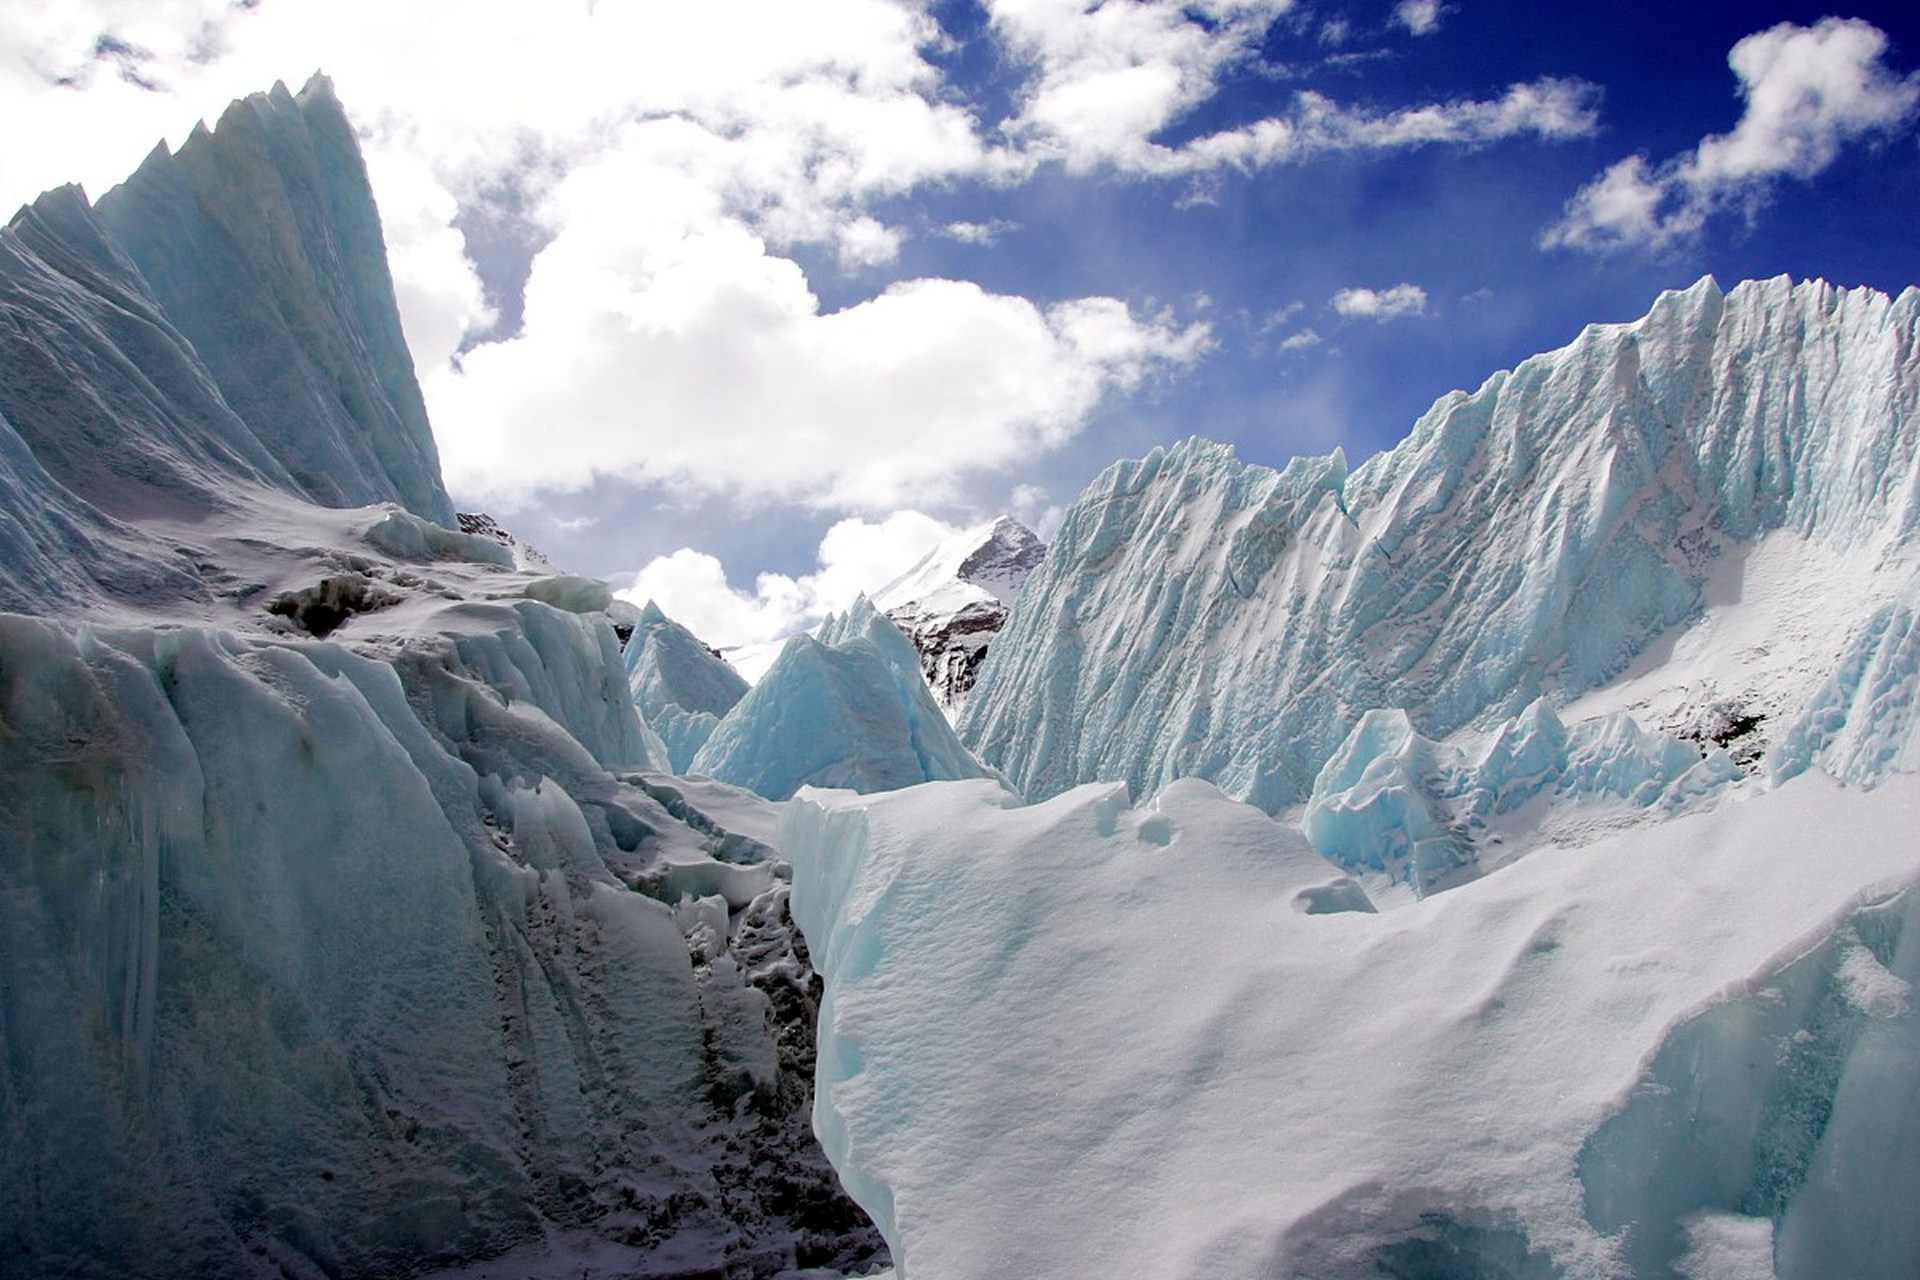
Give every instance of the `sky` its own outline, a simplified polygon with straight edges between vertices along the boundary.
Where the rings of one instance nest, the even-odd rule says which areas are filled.
[[[1353,464],[1401,439],[1433,400],[1575,338],[1583,324],[1637,319],[1663,289],[1785,274],[1895,292],[1920,280],[1920,16],[1909,4],[1596,4],[1528,0],[921,0],[714,0],[696,5],[596,0],[0,0],[0,113],[17,124],[0,159],[0,206],[75,180],[97,195],[236,97],[326,72],[361,136],[403,315],[456,506],[486,510],[563,566],[660,605],[715,645],[745,645],[800,630],[896,575],[940,538],[1005,511],[1045,533],[1107,463],[1198,434],[1262,464],[1343,448]]]

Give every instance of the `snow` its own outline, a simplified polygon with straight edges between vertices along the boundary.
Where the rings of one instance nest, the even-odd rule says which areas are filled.
[[[769,670],[720,721],[690,763],[689,771],[747,788],[770,799],[783,800],[805,785],[843,786],[858,791],[884,791],[927,781],[980,777],[987,773],[955,736],[921,677],[917,653],[899,630],[862,595],[846,613],[827,619],[816,638],[803,635],[790,638]]]
[[[964,702],[990,645],[999,632],[1027,577],[1044,556],[1045,548],[1036,535],[1012,519],[1004,516],[959,533],[938,545],[902,576],[873,595],[873,601],[911,640],[920,657],[920,668],[939,705],[950,716]]]
[[[1518,1275],[1608,1276],[1639,1237],[1702,1274],[1751,1274],[1754,1230],[1727,1226],[1747,1192],[1686,1171],[1703,1160],[1753,1168],[1752,1143],[1796,1137],[1812,1152],[1799,1183],[1781,1183],[1783,1245],[1841,1202],[1854,1229],[1908,1219],[1920,1182],[1910,1143],[1875,1139],[1864,1116],[1912,1116],[1911,1083],[1869,1036],[1914,1037],[1914,1018],[1878,996],[1851,1043],[1827,1021],[1858,995],[1820,1001],[1824,975],[1864,973],[1850,937],[1869,935],[1902,974],[1920,962],[1920,947],[1901,942],[1920,895],[1902,893],[1920,877],[1920,782],[1903,775],[1866,794],[1808,774],[1776,790],[1516,862],[1444,894],[1380,913],[1305,914],[1296,899],[1340,875],[1290,829],[1194,780],[1172,784],[1151,805],[1129,808],[1122,788],[1090,785],[1028,808],[990,782],[925,786],[880,797],[808,790],[789,807],[781,833],[794,868],[793,908],[825,979],[815,1124],[849,1188],[886,1232],[902,1272],[919,1280],[992,1275],[1377,1275],[1425,1257],[1452,1257],[1443,1275],[1480,1275],[1504,1258]],[[1811,1027],[1836,1054],[1812,1086],[1833,1100],[1833,1122],[1782,1130],[1767,1086],[1806,1080],[1785,1050]],[[1909,1276],[1914,1247],[1882,1237],[1837,1271],[1801,1262],[1781,1275]],[[1681,1099],[1695,1078],[1734,1130],[1673,1117],[1636,1129],[1638,1098]],[[1713,1020],[1773,1009],[1762,1039],[1724,1038]],[[1653,1186],[1626,1237],[1599,1201]],[[1773,1047],[1782,1065],[1763,1078],[1744,1066]]]
[[[920,612],[955,612],[966,604],[988,599],[1010,606],[1018,597],[1027,576],[1045,552],[1036,535],[1010,517],[1003,516],[964,530],[941,542],[898,578],[871,594],[872,603],[885,613],[907,608]]]

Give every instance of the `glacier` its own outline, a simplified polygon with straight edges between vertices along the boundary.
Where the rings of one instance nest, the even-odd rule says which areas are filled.
[[[1403,443],[1350,471],[1343,455],[1297,459],[1281,471],[1239,462],[1228,448],[1197,439],[1108,468],[1075,503],[1023,593],[957,721],[963,740],[1033,799],[1091,780],[1125,780],[1142,797],[1179,777],[1200,776],[1273,813],[1305,801],[1321,766],[1368,710],[1399,706],[1429,738],[1494,727],[1542,696],[1574,717],[1627,710],[1653,729],[1683,730],[1718,706],[1763,721],[1763,750],[1811,712],[1815,687],[1841,656],[1899,621],[1914,575],[1914,535],[1919,515],[1920,289],[1886,295],[1780,278],[1721,291],[1710,279],[1661,297],[1639,322],[1589,327],[1575,342],[1436,402]],[[1791,556],[1824,556],[1844,572],[1794,576],[1801,598],[1773,602],[1802,618],[1747,667],[1754,687],[1726,687],[1720,665],[1666,661],[1731,612],[1754,611],[1742,576]],[[1849,730],[1902,751],[1904,719]],[[1830,763],[1848,748],[1825,712],[1816,736]],[[1629,698],[1580,700],[1652,671]],[[1867,781],[1885,752],[1876,745],[1846,777]],[[1892,707],[1832,701],[1883,717]]]
[[[1005,781],[925,786],[878,796],[802,790],[782,818],[796,914],[824,974],[814,1126],[902,1271],[920,1280],[997,1275],[1621,1278],[1911,1276],[1920,1260],[1906,1207],[1920,1195],[1916,1126],[1916,753],[1919,296],[1762,280],[1723,293],[1710,279],[1436,404],[1402,445],[1351,470],[1340,453],[1269,470],[1199,438],[1111,467],[1075,503],[985,661],[956,726]]]
[[[858,792],[891,790],[924,782],[982,777],[988,774],[955,735],[923,677],[918,653],[900,629],[863,594],[843,613],[827,618],[816,635],[796,635],[786,642],[770,668],[713,729],[690,763],[689,772],[740,786],[773,800],[786,800],[805,785],[843,787]]]
[[[635,706],[604,583],[559,573],[483,518],[454,518],[387,281],[378,221],[351,130],[325,79],[247,99],[95,204],[75,187],[47,193],[0,230],[0,930],[0,1275],[411,1275],[491,1265],[563,1274],[580,1258],[632,1274],[757,1276],[884,1263],[882,1239],[843,1191],[808,1127],[818,981],[789,915],[773,805],[715,781],[671,777],[671,750]]]

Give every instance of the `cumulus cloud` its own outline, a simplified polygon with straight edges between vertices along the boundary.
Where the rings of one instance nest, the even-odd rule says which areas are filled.
[[[1426,311],[1428,296],[1422,287],[1409,283],[1402,283],[1383,290],[1355,287],[1340,289],[1332,298],[1330,304],[1339,315],[1350,318],[1363,318],[1383,322],[1403,317],[1422,315]]]
[[[1206,348],[1206,328],[1135,314],[1117,299],[1081,299],[1048,307],[947,279],[896,282],[871,300],[824,312],[798,268],[738,223],[660,221],[644,239],[634,238],[629,204],[613,203],[597,233],[586,213],[538,256],[528,284],[524,332],[512,340],[479,346],[424,380],[450,488],[508,506],[541,490],[579,488],[600,475],[860,511],[950,497],[964,481],[1064,444],[1107,393],[1132,388],[1158,369],[1190,363]]]
[[[1731,206],[1753,206],[1782,178],[1811,179],[1832,164],[1847,144],[1907,128],[1920,104],[1920,76],[1899,76],[1884,64],[1888,37],[1865,21],[1827,17],[1807,28],[1786,22],[1738,41],[1728,57],[1746,107],[1731,133],[1707,136],[1692,150],[1654,166],[1643,156],[1627,157],[1611,166],[1572,198],[1562,219],[1543,236],[1543,244],[1599,251],[1637,244],[1658,249],[1698,233],[1712,215]]]
[[[1307,349],[1320,344],[1323,340],[1315,330],[1309,328],[1290,334],[1280,342],[1279,349],[1283,354]]]
[[[732,586],[722,563],[714,556],[688,547],[651,560],[617,596],[640,605],[650,600],[709,644],[725,649],[764,644],[813,628],[830,613],[845,610],[859,594],[877,591],[904,573],[939,542],[959,532],[959,528],[914,510],[898,510],[879,520],[845,519],[830,527],[818,548],[815,573],[797,576],[768,573],[758,575],[750,591]]]

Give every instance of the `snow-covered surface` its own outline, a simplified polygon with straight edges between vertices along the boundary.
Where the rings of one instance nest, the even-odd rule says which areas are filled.
[[[897,579],[871,594],[872,602],[885,613],[906,608],[924,612],[954,612],[967,604],[990,599],[1011,607],[1027,578],[1046,551],[1035,534],[1009,517],[1001,516],[947,538]]]
[[[957,724],[965,741],[1031,796],[1046,796],[1088,779],[1126,780],[1141,796],[1178,777],[1202,776],[1272,812],[1304,800],[1321,765],[1368,710],[1399,706],[1429,738],[1498,725],[1544,695],[1572,722],[1604,710],[1630,710],[1648,728],[1708,737],[1725,721],[1756,717],[1759,746],[1783,741],[1845,652],[1864,677],[1898,661],[1911,626],[1920,475],[1920,289],[1886,295],[1776,279],[1720,291],[1710,280],[1661,298],[1640,322],[1588,328],[1574,343],[1437,402],[1403,443],[1349,473],[1343,456],[1295,460],[1283,473],[1238,462],[1228,449],[1196,440],[1109,468],[1074,505],[988,659]],[[1912,759],[1910,702],[1886,703],[1858,684],[1823,697],[1807,751],[1862,780],[1894,758]]]
[[[903,1273],[917,1280],[994,1276],[1564,1276],[1664,1275],[1684,1254],[1691,1275],[1751,1274],[1772,1240],[1745,1219],[1779,1220],[1782,1277],[1909,1277],[1920,1249],[1911,1207],[1920,1195],[1912,1074],[1920,1028],[1906,995],[1920,969],[1920,894],[1892,898],[1920,878],[1920,782],[1903,775],[1865,793],[1813,775],[1715,808],[1522,860],[1447,893],[1377,913],[1306,910],[1341,875],[1292,830],[1191,780],[1132,810],[1118,786],[1088,786],[1026,809],[991,783],[936,785],[875,797],[807,791],[788,808],[782,835],[795,872],[793,907],[826,980],[815,1124],[850,1188],[887,1232]]]
[[[872,595],[873,601],[909,638],[920,655],[921,670],[941,707],[952,715],[970,691],[989,646],[1000,631],[1025,582],[1046,552],[1037,536],[1013,519],[1004,516],[958,533],[937,546],[898,579]]]
[[[928,781],[983,777],[987,772],[957,739],[920,674],[918,655],[901,631],[863,595],[846,613],[829,618],[816,636],[791,636],[767,674],[744,695],[711,732],[692,760],[688,771],[725,781],[781,801],[806,785],[844,787],[858,792],[884,791]]]

